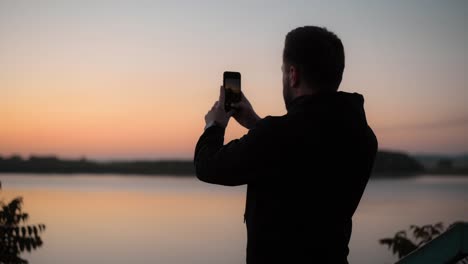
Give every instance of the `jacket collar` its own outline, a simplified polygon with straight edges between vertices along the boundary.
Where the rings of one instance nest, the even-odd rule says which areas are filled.
[[[309,105],[326,100],[338,94],[338,92],[333,91],[335,92],[322,92],[310,95],[305,95],[297,97],[290,102],[287,106],[287,109],[288,113],[293,112],[304,107],[304,106]]]

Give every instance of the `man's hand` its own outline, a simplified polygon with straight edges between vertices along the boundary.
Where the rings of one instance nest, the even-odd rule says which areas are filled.
[[[256,123],[261,119],[255,112],[252,106],[248,100],[244,95],[244,93],[242,93],[240,102],[232,104],[232,108],[236,110],[233,114],[234,119],[235,118],[237,122],[243,126],[248,129],[250,129],[255,126]]]
[[[233,114],[235,110],[232,110],[228,112],[225,111],[224,103],[225,99],[225,93],[224,88],[222,85],[220,88],[220,96],[218,101],[216,101],[212,107],[205,116],[205,120],[206,124],[205,129],[209,127],[214,124],[215,124],[224,128],[226,128],[230,118]]]

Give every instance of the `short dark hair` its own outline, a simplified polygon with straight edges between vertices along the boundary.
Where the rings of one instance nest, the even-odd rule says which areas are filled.
[[[340,39],[332,32],[328,31],[325,27],[309,26],[303,26],[292,30],[286,35],[283,56],[283,60],[286,64],[295,65],[298,69],[302,80],[314,87],[321,90],[336,91],[341,83],[345,64],[345,58],[343,45]]]

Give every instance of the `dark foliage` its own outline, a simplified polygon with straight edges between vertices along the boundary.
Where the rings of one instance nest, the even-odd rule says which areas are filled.
[[[445,231],[444,227],[442,223],[438,223],[434,224],[430,224],[421,226],[411,225],[410,230],[413,236],[413,239],[411,239],[407,236],[407,232],[404,230],[398,231],[393,237],[389,238],[384,238],[379,240],[380,244],[387,245],[390,250],[400,258],[404,257],[410,253],[428,242]]]
[[[39,157],[33,156],[28,159],[23,159],[17,155],[12,157],[0,159],[0,172],[53,173],[111,173],[134,174],[154,174],[177,175],[194,175],[195,171],[192,161],[164,160],[166,161],[122,161],[100,162],[92,161],[84,159],[78,159],[74,160],[70,159],[59,159],[56,157]]]
[[[404,153],[397,152],[379,151],[377,154],[373,170],[373,174],[378,175],[404,176],[421,173],[424,172],[424,167],[415,159]]]
[[[0,264],[26,264],[28,261],[20,257],[20,254],[25,251],[31,252],[41,246],[43,242],[40,235],[46,228],[44,224],[30,225],[26,224],[28,219],[28,214],[22,211],[22,205],[23,201],[21,197],[17,197],[7,204],[0,200]]]

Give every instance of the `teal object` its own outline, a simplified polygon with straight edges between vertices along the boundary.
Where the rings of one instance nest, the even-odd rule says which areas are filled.
[[[455,224],[445,232],[421,247],[412,252],[397,262],[395,264],[449,264],[468,263],[468,223],[460,222]]]

